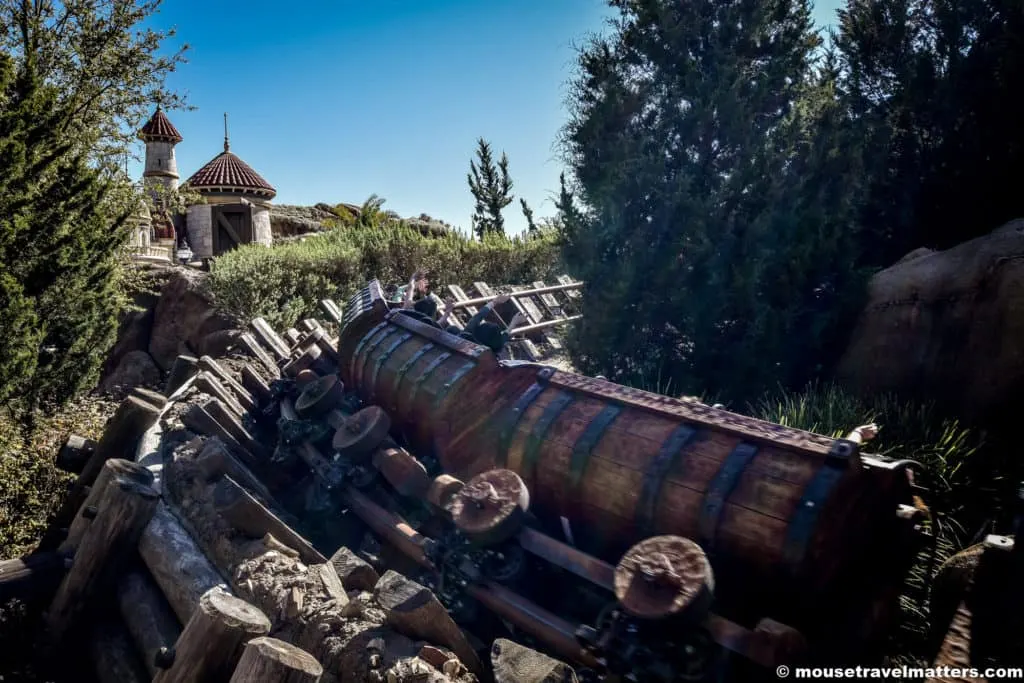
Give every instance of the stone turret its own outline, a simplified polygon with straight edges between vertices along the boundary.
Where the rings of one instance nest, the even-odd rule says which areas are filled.
[[[147,186],[158,184],[169,190],[177,190],[179,178],[174,147],[184,139],[159,106],[153,115],[139,132],[139,138],[144,141],[146,146],[144,180]]]

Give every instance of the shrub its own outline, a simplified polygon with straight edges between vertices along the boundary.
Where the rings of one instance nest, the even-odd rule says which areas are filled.
[[[552,239],[508,239],[497,235],[479,242],[454,234],[430,238],[400,222],[381,225],[357,225],[333,230],[297,241],[272,246],[246,245],[214,259],[208,281],[210,293],[219,307],[244,319],[262,316],[277,328],[291,327],[299,319],[317,314],[319,301],[326,297],[342,302],[375,277],[385,284],[405,281],[418,268],[427,269],[434,285],[451,283],[465,286],[480,280],[503,284],[509,282],[529,282],[551,276],[558,268],[557,250]]]

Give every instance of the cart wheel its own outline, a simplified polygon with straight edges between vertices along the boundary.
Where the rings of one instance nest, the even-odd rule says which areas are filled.
[[[305,419],[321,417],[339,404],[343,396],[344,385],[336,375],[327,375],[306,385],[301,394],[295,402],[295,409],[299,416]]]
[[[450,510],[454,524],[468,539],[477,544],[486,546],[501,543],[514,535],[522,528],[529,505],[529,492],[521,478],[510,470],[499,469],[482,473],[471,479],[452,499]]]
[[[391,425],[389,416],[379,407],[375,406],[370,406],[355,413],[347,420],[346,424],[336,431],[332,444],[335,451],[355,461],[363,459],[368,456],[387,439]]]
[[[624,555],[615,570],[614,585],[616,597],[623,610],[634,617],[653,620],[685,615],[698,620],[707,615],[714,588],[714,580],[711,566],[704,552],[698,544],[686,538],[675,536],[657,536],[646,539],[635,545]]]

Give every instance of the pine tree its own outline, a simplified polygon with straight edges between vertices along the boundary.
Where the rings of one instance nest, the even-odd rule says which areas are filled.
[[[667,0],[612,0],[619,13],[613,36],[594,39],[580,54],[580,75],[574,84],[572,115],[563,138],[579,201],[586,210],[573,214],[564,239],[567,259],[588,285],[584,293],[584,320],[572,347],[581,368],[627,381],[671,380],[675,390],[714,391],[737,399],[777,381],[790,382],[791,337],[808,333],[799,326],[830,296],[823,268],[802,272],[797,266],[815,258],[844,269],[842,252],[812,255],[814,247],[837,249],[846,221],[813,224],[808,215],[820,215],[820,203],[801,209],[800,194],[812,188],[803,187],[796,169],[813,164],[811,149],[834,141],[812,138],[811,112],[825,111],[824,100],[815,109],[806,102],[827,96],[813,79],[812,57],[822,41],[813,30],[808,3],[801,0],[678,3]],[[818,350],[824,333],[807,342],[807,349]]]
[[[477,161],[471,161],[471,169],[467,177],[468,183],[475,200],[475,212],[472,219],[475,233],[481,240],[485,234],[491,233],[504,234],[504,219],[501,212],[514,200],[511,192],[513,185],[509,172],[507,155],[503,152],[497,166],[494,162],[490,144],[481,137],[478,141]]]
[[[916,247],[946,248],[980,235],[1024,213],[1024,202],[1015,177],[1024,160],[1024,136],[1012,106],[1024,74],[1024,18],[1019,3],[1008,0],[849,0],[841,11],[836,43],[842,58],[844,102],[877,152],[872,164],[865,169],[872,183],[861,221],[873,231],[867,262],[886,267]]]
[[[520,203],[522,211],[527,222],[527,234],[532,236],[537,234],[539,229],[535,222],[533,210],[529,206],[525,199],[520,198]]]

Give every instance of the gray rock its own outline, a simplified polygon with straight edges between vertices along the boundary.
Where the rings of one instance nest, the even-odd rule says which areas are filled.
[[[103,382],[99,388],[103,392],[117,395],[125,394],[135,387],[153,387],[158,385],[161,379],[161,372],[152,358],[146,351],[134,350],[124,355],[115,369]]]

